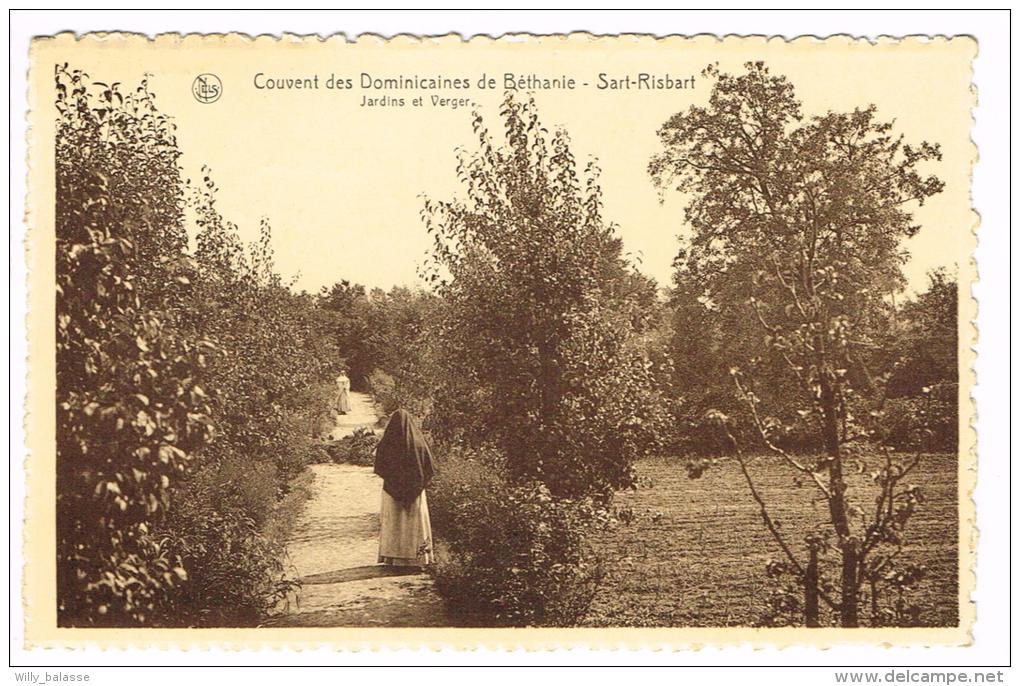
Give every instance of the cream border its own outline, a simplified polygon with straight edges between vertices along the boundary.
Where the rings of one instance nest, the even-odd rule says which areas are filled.
[[[972,210],[971,243],[959,258],[960,408],[959,502],[959,627],[926,629],[771,629],[733,628],[464,629],[330,628],[189,629],[68,629],[55,627],[55,566],[54,449],[55,421],[53,399],[55,380],[54,282],[55,278],[53,148],[54,122],[49,105],[52,101],[49,70],[36,64],[41,52],[55,44],[85,50],[142,48],[147,45],[185,46],[214,41],[220,46],[253,48],[265,40],[296,47],[311,42],[351,49],[420,44],[445,47],[465,41],[477,49],[500,43],[528,43],[532,48],[555,43],[560,47],[579,42],[652,41],[679,46],[688,41],[714,41],[719,48],[745,41],[766,43],[785,39],[756,36],[673,36],[658,38],[646,35],[595,36],[585,33],[543,37],[521,34],[464,38],[454,34],[420,38],[404,34],[388,39],[369,33],[350,39],[341,33],[325,39],[290,35],[249,37],[237,34],[159,34],[154,40],[138,34],[110,33],[75,35],[65,33],[32,40],[29,81],[29,194],[26,212],[27,232],[29,365],[25,423],[27,450],[25,464],[27,492],[25,512],[24,571],[25,647],[71,648],[93,646],[108,648],[310,648],[323,645],[342,650],[412,647],[468,649],[479,648],[550,650],[582,646],[605,649],[699,649],[706,646],[749,645],[758,648],[798,645],[824,647],[851,644],[894,646],[969,645],[977,607],[969,600],[976,581],[976,544],[974,489],[977,477],[976,410],[973,398],[977,303],[969,291],[978,278],[973,252],[977,242],[978,214]],[[885,37],[870,42],[872,50],[894,50],[903,44],[936,42],[968,49],[971,63],[976,55],[977,41],[971,37],[931,38],[913,36],[898,39]],[[785,43],[808,49],[827,43],[869,42],[845,36],[818,37],[802,36]],[[979,153],[974,145],[969,176]],[[977,95],[971,86],[971,110]]]

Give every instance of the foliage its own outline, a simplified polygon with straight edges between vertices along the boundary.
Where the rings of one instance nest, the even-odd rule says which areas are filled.
[[[870,626],[877,627],[912,627],[924,625],[922,618],[924,599],[916,593],[920,583],[925,580],[927,573],[926,565],[914,563],[900,564],[891,560],[879,575],[873,575],[864,586],[860,595],[861,606],[866,609]],[[770,559],[766,564],[766,575],[770,586],[759,621],[762,626],[802,626],[804,619],[804,588],[801,570],[784,560]],[[823,578],[819,582],[823,593],[833,594],[837,589],[832,580]],[[822,564],[831,568],[833,564],[825,565],[825,555],[838,554],[836,548],[824,543],[821,547]]]
[[[745,444],[764,448],[748,411],[734,394],[730,371],[734,360],[755,360],[756,389],[769,411],[771,422],[777,429],[771,440],[785,449],[797,452],[817,452],[821,446],[816,433],[799,413],[801,402],[796,384],[781,367],[768,363],[768,352],[763,353],[756,322],[746,320],[742,309],[713,304],[705,298],[702,282],[688,274],[677,261],[673,284],[667,301],[669,335],[664,344],[671,363],[667,370],[663,385],[671,399],[672,434],[667,437],[671,451],[684,455],[717,456],[730,453],[731,448],[727,441],[721,438],[717,427],[710,417],[713,410],[722,411],[733,420],[734,429]]]
[[[880,432],[883,443],[897,451],[907,451],[919,448],[927,452],[938,451],[956,451],[958,442],[958,403],[956,383],[945,382],[921,389],[919,397],[904,397],[887,400],[881,414]]]
[[[948,273],[944,268],[929,272],[929,288],[904,304],[897,314],[897,326],[893,333],[897,341],[887,346],[900,356],[888,382],[888,394],[889,398],[920,397],[925,387],[957,382],[958,320],[958,293],[956,275]]]
[[[366,342],[373,349],[373,358],[384,376],[371,375],[369,385],[387,414],[402,407],[421,419],[426,427],[432,410],[437,365],[434,360],[436,354],[432,333],[440,304],[434,295],[401,287],[394,287],[387,294],[377,289],[371,293],[374,312],[372,333]]]
[[[314,443],[328,436],[335,427],[335,418],[334,407],[336,396],[336,386],[334,381],[326,379],[318,383],[311,383],[304,388],[294,390],[289,397],[288,409],[298,413],[294,420],[293,430],[311,438]],[[312,310],[308,314],[313,317],[323,314]]]
[[[894,324],[883,346],[885,356],[883,363],[892,368],[886,385],[887,398],[882,415],[882,432],[885,442],[897,450],[909,450],[921,445],[927,450],[956,451],[958,443],[958,432],[957,286],[955,276],[940,268],[930,273],[928,289],[905,303],[896,313]]]
[[[192,572],[175,607],[178,618],[211,623],[250,621],[273,606],[286,592],[289,582],[282,578],[282,546],[264,535],[263,528],[276,502],[286,494],[290,482],[321,449],[315,439],[323,431],[329,412],[327,379],[336,369],[338,358],[325,322],[312,297],[292,293],[274,270],[269,222],[262,222],[259,242],[247,248],[240,239],[237,227],[222,217],[215,206],[216,186],[207,174],[189,200],[198,230],[196,241],[196,298],[188,304],[187,329],[215,339],[218,348],[206,360],[216,436],[201,453],[201,470],[174,492],[181,505],[161,531],[172,541]],[[220,495],[197,508],[195,493]],[[214,532],[205,522],[210,519],[221,524]],[[228,585],[244,598],[225,592]]]
[[[597,166],[592,161],[580,173],[564,130],[549,135],[539,121],[533,101],[519,102],[508,94],[500,113],[505,132],[503,146],[496,147],[478,112],[472,120],[479,146],[474,154],[461,153],[456,170],[467,197],[443,202],[426,200],[423,217],[435,243],[426,276],[443,302],[435,334],[440,353],[433,425],[448,435],[478,444],[492,441],[505,455],[512,480],[540,480],[556,495],[576,496],[594,493],[604,496],[632,482],[631,462],[651,446],[658,412],[650,361],[634,346],[636,334],[647,324],[644,304],[655,299],[654,287],[626,263],[615,229],[602,218]]]
[[[371,352],[364,343],[371,328],[371,306],[367,296],[365,287],[359,284],[353,284],[346,280],[341,280],[319,294],[319,302],[325,310],[336,313],[331,322],[331,334],[340,353],[343,357],[343,364],[354,388],[361,388],[374,368]]]
[[[336,372],[338,356],[310,296],[292,294],[274,271],[270,227],[263,221],[259,242],[246,251],[238,236],[237,227],[224,219],[215,208],[215,183],[206,175],[203,189],[193,197],[198,229],[196,259],[199,266],[198,297],[190,309],[190,325],[216,339],[223,354],[210,357],[208,370],[215,388],[215,418],[220,429],[216,443],[211,447],[216,459],[229,454],[272,456],[284,484],[304,466],[294,453],[305,454],[311,449],[312,435],[320,430],[329,406],[322,402],[322,380]],[[320,387],[319,393],[310,397],[307,389]]]
[[[889,306],[874,333],[875,347],[867,353],[872,370],[885,370],[884,387],[885,398],[878,427],[884,441],[897,451],[910,451],[923,439],[926,450],[955,451],[958,440],[956,278],[941,268],[929,274],[929,289],[895,307]],[[673,433],[667,437],[671,451],[687,455],[701,454],[718,455],[728,452],[729,446],[719,439],[717,428],[707,417],[708,410],[719,409],[730,417],[745,445],[767,448],[756,433],[752,416],[734,394],[727,360],[750,359],[762,353],[753,327],[738,336],[733,333],[747,327],[749,322],[723,320],[724,308],[705,306],[683,272],[678,270],[668,304],[671,319],[664,354],[680,363],[670,366],[662,383],[673,400]],[[799,412],[804,404],[795,382],[783,367],[758,362],[753,369],[761,407],[768,408],[772,442],[788,451],[809,455],[824,448],[813,422]]]
[[[333,463],[340,463],[370,466],[374,464],[375,450],[378,444],[379,438],[371,428],[359,427],[353,433],[338,440],[326,444],[326,451]]]
[[[608,521],[608,514],[590,501],[558,499],[541,482],[509,483],[501,472],[501,459],[490,453],[457,452],[447,457],[430,489],[430,509],[440,557],[434,571],[436,588],[456,615],[470,624],[516,626],[570,626],[579,624],[592,600],[602,575],[601,563],[591,547],[591,539]]]
[[[87,74],[57,66],[56,212],[57,516],[58,616],[62,626],[148,622],[187,575],[179,560],[152,532],[152,523],[165,514],[171,481],[178,477],[210,437],[209,402],[200,383],[204,357],[211,345],[203,338],[184,339],[173,328],[174,317],[158,309],[160,302],[186,297],[189,290],[179,203],[181,188],[176,171],[177,152],[171,123],[156,111],[145,83],[125,96],[117,84],[91,83]],[[155,283],[165,283],[164,293],[153,293]]]
[[[165,527],[172,548],[180,553],[183,567],[189,571],[189,579],[174,596],[167,613],[175,625],[220,626],[252,626],[273,609],[295,587],[295,583],[284,576],[282,545],[263,534],[263,528],[270,511],[266,504],[275,502],[278,483],[271,464],[252,464],[246,460],[236,458],[218,465],[204,467],[191,475],[176,491]]]
[[[387,414],[402,406],[426,421],[432,406],[431,322],[438,303],[436,297],[420,290],[396,286],[387,291],[376,288],[367,293],[363,286],[342,281],[323,291],[317,300],[321,308],[331,314],[330,330],[354,385],[371,393]]]
[[[368,383],[368,390],[385,415],[391,414],[403,405],[397,387],[396,381],[393,376],[380,369],[375,369],[370,376]]]
[[[56,210],[57,324],[57,505],[58,609],[60,625],[163,625],[250,622],[273,603],[287,583],[280,576],[282,550],[261,531],[275,503],[308,459],[327,408],[321,400],[321,382],[339,359],[323,314],[312,297],[292,293],[273,270],[269,225],[264,222],[260,242],[247,251],[234,228],[215,209],[215,187],[207,174],[198,190],[182,178],[173,123],[158,110],[145,81],[131,93],[64,66],[57,66]],[[198,249],[188,252],[188,225],[194,220]]]
[[[824,602],[839,607],[843,626],[857,626],[862,584],[883,574],[902,541],[902,529],[916,501],[916,490],[902,481],[916,467],[920,453],[900,462],[889,454],[870,467],[883,487],[870,518],[848,496],[844,472],[849,460],[859,460],[859,444],[876,440],[887,375],[872,373],[873,353],[889,319],[886,298],[902,285],[903,240],[917,233],[911,209],[942,189],[942,182],[919,171],[924,163],[940,159],[939,146],[923,142],[914,147],[892,133],[892,125],[879,120],[875,106],[805,118],[790,82],[760,63],[748,63],[744,74],[730,75],[710,66],[704,73],[716,79],[708,107],[693,106],[669,119],[659,132],[665,151],[654,158],[649,169],[659,184],[692,195],[684,213],[692,234],[677,259],[678,282],[698,285],[697,301],[720,314],[720,332],[744,346],[724,351],[740,402],[764,442],[814,485],[826,504],[840,559],[839,599],[823,593]],[[797,414],[809,422],[825,455],[814,462],[800,462],[776,441],[792,428],[779,416],[766,412],[769,395],[778,389],[797,388]],[[743,472],[767,527],[802,578],[805,569],[779,531],[745,467]],[[714,414],[744,464],[732,417],[721,411]],[[781,373],[786,381],[780,386],[773,382]]]

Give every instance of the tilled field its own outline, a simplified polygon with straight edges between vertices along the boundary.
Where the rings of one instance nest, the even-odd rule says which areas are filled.
[[[658,458],[639,462],[637,471],[645,483],[636,491],[617,494],[615,506],[633,512],[634,520],[611,529],[598,543],[607,564],[607,575],[585,622],[595,626],[747,626],[760,624],[766,597],[776,584],[765,576],[766,561],[783,556],[763,525],[759,512],[734,459],[724,459],[692,481],[678,459]],[[912,562],[927,565],[927,576],[909,595],[907,601],[921,605],[920,623],[931,626],[952,626],[958,624],[957,589],[958,557],[957,478],[956,455],[926,455],[908,482],[921,485],[924,500],[908,525],[908,546],[900,558],[903,564]],[[802,549],[804,535],[818,524],[828,521],[827,509],[810,483],[795,484],[789,468],[772,456],[752,458],[752,474],[773,515],[798,551]],[[873,508],[873,491],[865,476],[854,476],[850,488],[858,504]],[[862,607],[862,618],[866,624],[868,612]]]

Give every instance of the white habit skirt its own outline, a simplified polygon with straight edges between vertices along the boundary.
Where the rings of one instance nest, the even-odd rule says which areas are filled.
[[[404,506],[383,490],[382,494],[380,514],[381,531],[378,562],[398,566],[422,566],[434,562],[434,556],[430,520],[425,490],[409,506]]]

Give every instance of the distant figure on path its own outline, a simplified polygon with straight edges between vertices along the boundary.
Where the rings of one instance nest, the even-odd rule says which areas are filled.
[[[413,418],[407,411],[400,409],[392,414],[376,450],[374,472],[384,479],[380,516],[381,530],[378,562],[398,566],[423,566],[434,562],[430,521],[425,489],[434,474],[430,448]]]
[[[336,409],[339,414],[347,414],[351,412],[350,389],[350,380],[345,372],[341,372],[336,381],[338,386],[338,394],[336,402]]]

